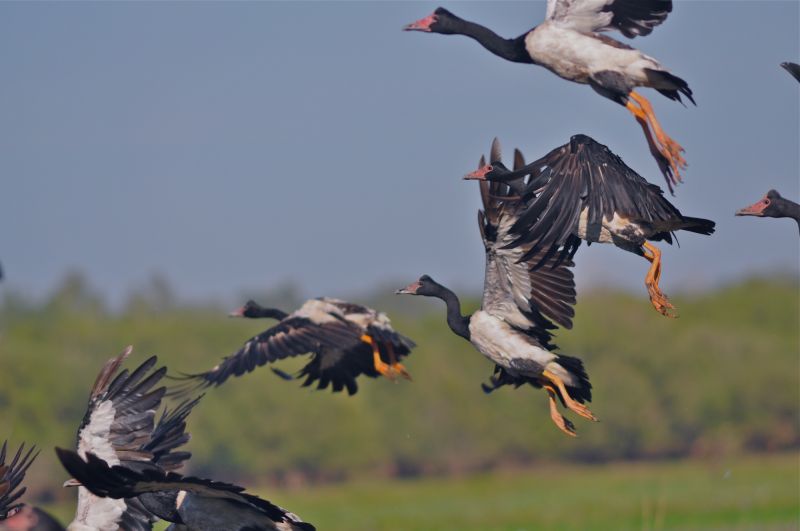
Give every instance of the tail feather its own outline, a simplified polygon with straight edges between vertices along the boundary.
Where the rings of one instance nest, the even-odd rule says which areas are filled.
[[[589,377],[584,367],[582,360],[576,357],[562,355],[558,355],[556,362],[569,372],[578,383],[575,385],[566,385],[572,398],[582,403],[587,402],[591,402],[592,397],[591,393],[592,385],[589,380]]]
[[[682,102],[681,97],[681,93],[685,96],[695,105],[697,104],[693,98],[693,93],[685,80],[665,71],[645,68],[645,72],[649,81],[656,90],[668,98],[677,101]]]
[[[714,233],[715,229],[715,222],[704,218],[688,217],[683,217],[672,220],[656,221],[652,223],[652,227],[658,232],[672,232],[680,230],[684,230],[705,235],[710,235]]]

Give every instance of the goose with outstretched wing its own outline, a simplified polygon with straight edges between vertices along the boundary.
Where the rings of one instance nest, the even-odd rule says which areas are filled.
[[[555,346],[551,343],[552,331],[558,325],[571,329],[576,295],[571,260],[551,256],[541,251],[525,259],[528,249],[524,246],[510,247],[515,237],[510,230],[524,210],[524,203],[515,199],[513,189],[505,184],[482,182],[480,186],[483,210],[479,212],[479,226],[486,254],[484,286],[481,308],[469,316],[461,315],[459,299],[452,291],[425,275],[396,293],[434,297],[444,300],[447,308],[447,322],[452,331],[470,342],[475,348],[496,365],[496,372],[491,389],[507,384],[518,386],[527,383],[548,392],[551,418],[558,428],[568,435],[575,436],[574,425],[558,412],[556,399],[560,400],[566,407],[586,419],[596,420],[585,403],[591,401],[591,385],[581,359],[554,352]],[[499,161],[499,152],[495,143],[491,159]],[[544,267],[534,267],[543,261]]]
[[[650,87],[672,100],[681,101],[682,96],[694,103],[693,94],[686,81],[672,74],[657,60],[604,34],[615,29],[630,38],[647,35],[667,18],[673,7],[672,0],[548,0],[545,21],[517,38],[504,39],[485,27],[462,19],[445,9],[439,8],[427,17],[406,26],[405,30],[449,34],[460,34],[474,39],[491,52],[511,62],[541,65],[566,80],[588,85],[601,95],[627,108],[643,129],[651,151],[657,162],[670,190],[682,180],[681,171],[687,167],[682,147],[664,132],[648,100],[634,90],[638,87]]]
[[[185,401],[172,411],[165,410],[156,424],[156,413],[166,392],[166,387],[158,385],[166,373],[166,367],[155,369],[157,358],[153,355],[132,371],[120,368],[133,350],[129,346],[118,356],[109,360],[99,374],[91,391],[86,413],[78,431],[77,440],[77,451],[82,457],[92,453],[112,465],[124,465],[131,468],[147,467],[155,464],[168,470],[176,470],[192,454],[176,450],[189,440],[189,435],[185,432],[186,418],[200,398]],[[148,531],[157,518],[146,510],[137,498],[123,499],[98,498],[74,478],[67,481],[64,486],[78,486],[78,501],[75,517],[68,529],[78,531],[125,529],[129,531]]]
[[[60,449],[55,449],[64,468],[95,495],[104,499],[128,499],[134,497],[141,501],[149,511],[172,524],[168,530],[217,531],[223,529],[230,531],[274,530],[279,531],[313,531],[316,527],[303,521],[296,515],[270,502],[244,492],[243,487],[192,477],[187,477],[155,467],[146,467],[137,471],[124,466],[111,466],[104,460],[92,454],[87,454],[84,459],[76,452]]]
[[[307,301],[297,310],[290,314],[274,308],[264,308],[251,300],[230,315],[238,317],[279,319],[276,325],[247,341],[241,349],[208,371],[176,378],[187,381],[182,391],[221,385],[230,378],[248,373],[265,364],[300,355],[311,354],[313,358],[300,370],[299,377],[305,377],[304,387],[317,382],[317,388],[324,389],[330,384],[334,392],[346,389],[351,396],[358,390],[356,379],[361,374],[371,377],[382,375],[391,379],[402,377],[410,380],[410,375],[399,361],[410,353],[415,346],[414,342],[394,330],[387,315],[365,306],[332,298],[320,298]],[[287,379],[293,377],[273,367],[274,372]]]
[[[715,223],[711,220],[685,216],[665,198],[661,189],[641,177],[605,146],[585,135],[574,135],[568,143],[553,150],[543,157],[514,171],[508,169],[500,162],[488,164],[464,177],[482,181],[515,183],[522,198],[518,201],[519,215],[509,230],[514,236],[512,245],[527,246],[526,259],[543,251],[545,256],[572,256],[582,241],[608,243],[643,257],[651,263],[645,279],[652,306],[663,315],[673,316],[674,307],[658,286],[662,268],[660,250],[649,241],[673,242],[675,231],[683,230],[709,236],[714,232]]]

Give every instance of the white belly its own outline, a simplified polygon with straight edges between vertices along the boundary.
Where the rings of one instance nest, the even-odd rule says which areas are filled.
[[[551,361],[555,359],[556,355],[531,343],[522,332],[516,330],[502,320],[483,311],[478,311],[472,315],[469,326],[471,343],[485,356],[495,363],[514,372],[518,372],[530,376],[537,376],[542,371],[518,371],[520,365],[512,360],[518,360],[533,361],[543,369]]]
[[[541,64],[563,78],[581,83],[587,83],[589,76],[593,73],[608,70],[621,72],[631,81],[638,84],[647,81],[643,68],[658,68],[658,62],[635,49],[619,48],[607,44],[589,35],[556,25],[551,22],[545,22],[528,34],[525,39],[526,50],[537,63]]]
[[[584,208],[581,213],[578,221],[577,236],[586,241],[602,243],[613,243],[620,240],[631,241],[638,241],[645,238],[643,231],[636,225],[631,223],[629,219],[621,216],[617,213],[610,219],[603,217],[601,223],[597,224],[588,222],[588,208]]]

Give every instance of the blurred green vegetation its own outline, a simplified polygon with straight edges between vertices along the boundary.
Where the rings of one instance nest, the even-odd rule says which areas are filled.
[[[796,279],[750,279],[712,292],[672,297],[682,316],[674,321],[657,315],[643,293],[595,292],[581,295],[574,330],[558,332],[561,352],[582,357],[595,387],[592,409],[601,421],[593,424],[568,413],[579,429],[579,439],[567,439],[550,422],[545,393],[531,388],[504,388],[486,397],[478,385],[490,376],[493,366],[467,343],[450,332],[444,321],[444,306],[438,301],[412,297],[353,298],[358,302],[378,304],[390,314],[396,327],[420,345],[405,362],[414,382],[361,379],[356,397],[299,387],[299,382],[284,382],[265,368],[210,390],[189,421],[192,473],[244,484],[296,488],[313,482],[424,475],[458,475],[507,468],[535,467],[550,462],[598,462],[686,457],[717,458],[752,452],[770,452],[800,448],[799,288]],[[41,496],[67,496],[57,487],[64,478],[50,449],[55,446],[72,446],[89,390],[103,362],[129,344],[136,346],[131,365],[154,353],[174,373],[204,371],[270,323],[226,318],[228,309],[212,305],[189,307],[177,303],[163,281],[131,298],[123,308],[111,311],[79,275],[70,275],[48,299],[37,303],[8,291],[0,308],[0,416],[4,439],[37,443],[45,450],[29,473],[29,483]],[[287,371],[299,368],[304,360],[290,360],[280,366]],[[287,301],[261,300],[291,310]]]

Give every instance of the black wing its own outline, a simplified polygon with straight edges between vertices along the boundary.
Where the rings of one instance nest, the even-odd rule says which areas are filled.
[[[618,30],[627,37],[631,38],[648,35],[652,32],[654,27],[664,22],[672,9],[672,0],[548,0],[547,9],[547,19],[578,31],[587,32]]]
[[[333,319],[319,324],[306,317],[289,316],[270,329],[252,338],[236,353],[223,359],[221,363],[209,371],[203,373],[188,375],[182,378],[197,383],[191,388],[202,388],[221,385],[229,378],[251,372],[257,367],[282,359],[318,351],[323,347],[334,348],[347,348],[358,343],[361,335],[355,326],[342,319]],[[186,389],[177,391],[183,393]]]
[[[7,453],[7,441],[5,441],[0,449],[0,521],[6,518],[22,505],[15,502],[26,492],[26,487],[20,487],[23,481],[27,470],[38,455],[35,450],[35,446],[31,446],[25,453],[24,448],[24,443],[20,445],[14,456],[8,464],[6,463]]]
[[[515,223],[525,207],[525,203],[518,200],[505,200],[511,190],[504,184],[495,182],[491,183],[483,181],[480,186],[484,210],[479,213],[479,223],[486,253],[486,266],[482,309],[501,318],[508,323],[532,334],[544,345],[548,345],[552,335],[549,331],[557,327],[555,323],[571,329],[576,297],[573,273],[570,269],[574,264],[570,260],[548,253],[548,249],[542,249],[525,259],[530,249],[525,245],[509,246],[515,241],[510,227]],[[548,267],[538,267],[544,264]]]
[[[800,81],[800,65],[790,62],[785,62],[780,65],[789,72],[796,80]]]
[[[556,149],[529,165],[530,171],[539,173],[528,185],[531,196],[511,231],[520,236],[516,243],[533,243],[526,257],[552,247],[575,246],[574,232],[583,213],[588,225],[600,225],[604,217],[610,220],[617,214],[636,222],[660,225],[682,219],[680,212],[666,199],[658,186],[649,183],[629,167],[605,146],[584,135],[575,135],[569,143]],[[668,232],[657,237],[672,243],[671,236]]]
[[[257,511],[273,522],[284,524],[288,529],[310,531],[316,529],[312,525],[301,521],[297,516],[267,501],[244,492],[243,488],[230,484],[192,477],[185,477],[175,473],[164,471],[156,467],[139,471],[120,466],[109,467],[106,462],[89,453],[85,461],[75,452],[57,448],[56,452],[64,468],[94,494],[101,497],[126,498],[141,496],[149,493],[183,491],[197,496],[198,503],[194,504],[195,511],[202,512],[202,500],[230,500],[229,509],[234,520],[236,511],[242,510],[242,505]],[[197,518],[203,514],[195,514]]]

